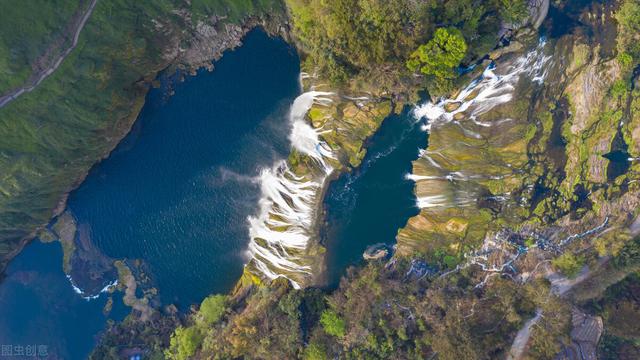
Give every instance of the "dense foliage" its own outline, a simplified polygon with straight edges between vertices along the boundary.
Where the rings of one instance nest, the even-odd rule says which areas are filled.
[[[467,49],[467,45],[461,33],[456,29],[439,28],[435,32],[433,38],[426,44],[421,46],[411,54],[406,66],[414,72],[418,71],[426,75],[432,75],[435,79],[437,84],[450,81],[456,77],[455,68],[465,56]]]
[[[370,264],[363,269],[351,272],[336,291],[328,295],[316,289],[294,290],[284,281],[276,281],[271,287],[255,288],[230,300],[230,307],[219,324],[204,327],[195,317],[188,328],[182,328],[173,335],[171,350],[166,354],[173,359],[183,359],[185,354],[197,358],[219,358],[272,359],[279,358],[330,359],[335,357],[350,359],[427,358],[436,354],[442,359],[470,359],[502,357],[508,349],[514,332],[532,315],[537,307],[543,307],[550,317],[540,328],[537,350],[545,352],[557,351],[555,340],[549,345],[546,339],[557,339],[568,323],[566,309],[549,292],[547,284],[543,282],[533,282],[522,287],[513,287],[509,280],[496,278],[484,291],[475,292],[471,291],[479,273],[466,272],[443,278],[417,278],[406,275],[410,265],[405,259],[393,265]],[[193,344],[200,344],[194,351]]]
[[[629,66],[640,63],[640,3],[635,0],[624,0],[616,14],[616,18],[620,25],[621,34],[618,38],[618,49],[619,53],[618,57],[623,64]]]
[[[434,30],[444,28],[458,29],[471,49],[467,54],[466,48],[459,45],[452,48],[454,54],[441,56],[440,60],[446,60],[446,64],[433,63],[438,68],[451,68],[451,62],[457,59],[456,66],[467,55],[466,59],[470,60],[485,53],[496,45],[499,26],[502,20],[523,19],[522,9],[525,5],[525,0],[496,1],[446,0],[411,1],[406,0],[286,0],[294,23],[294,32],[307,53],[311,64],[336,83],[343,83],[352,78],[361,75],[377,80],[375,84],[391,86],[400,79],[402,74],[408,75],[404,64],[418,47],[435,37]],[[434,41],[438,42],[442,36],[438,36]]]

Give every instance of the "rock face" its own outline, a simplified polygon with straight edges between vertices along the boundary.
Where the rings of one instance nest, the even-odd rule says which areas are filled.
[[[527,143],[533,135],[533,129],[526,116],[532,98],[531,93],[539,89],[550,65],[550,57],[545,54],[546,43],[534,44],[538,40],[533,39],[534,46],[529,48],[525,53],[516,51],[501,58],[495,67],[491,65],[469,86],[454,98],[435,104],[428,103],[415,110],[415,116],[428,118],[429,143],[419,159],[413,163],[412,179],[416,182],[415,191],[421,211],[419,215],[409,220],[407,225],[397,236],[399,254],[409,254],[415,251],[428,252],[436,248],[446,246],[451,254],[460,249],[482,241],[494,212],[508,208],[513,209],[510,216],[517,217],[523,210],[519,205],[520,198],[516,197],[517,190],[524,186],[522,173],[527,165]]]
[[[597,346],[603,331],[603,323],[602,318],[588,315],[575,308],[572,311],[572,329],[570,335],[572,341],[570,345],[564,346],[563,350],[556,356],[556,360],[597,360]]]
[[[180,62],[187,64],[193,68],[205,67],[209,70],[213,70],[213,61],[221,58],[224,51],[236,48],[242,44],[242,39],[249,30],[255,26],[256,21],[251,21],[244,25],[225,23],[221,23],[219,17],[213,16],[205,21],[198,21],[193,30],[193,34],[189,41],[189,45],[185,48],[175,48],[179,51],[176,55]]]
[[[54,220],[49,231],[49,241],[56,240],[61,243],[63,250],[63,269],[78,291],[82,292],[81,296],[88,297],[95,296],[117,277],[116,269],[113,264],[113,260],[103,254],[93,243],[90,236],[90,230],[87,225],[78,224],[75,218],[71,212],[67,210]]]
[[[491,65],[468,87],[454,97],[436,104],[427,103],[416,110],[416,117],[426,117],[429,121],[429,143],[413,166],[412,179],[416,182],[415,189],[421,213],[410,220],[397,236],[399,254],[408,255],[415,251],[430,253],[443,250],[451,256],[461,256],[460,249],[478,247],[486,235],[499,232],[501,228],[519,226],[534,217],[548,223],[561,218],[567,234],[580,232],[603,223],[607,217],[616,216],[615,222],[627,222],[624,213],[639,203],[631,199],[638,191],[634,181],[616,205],[604,198],[604,191],[597,189],[611,182],[610,160],[601,156],[615,150],[614,138],[622,139],[619,134],[633,134],[640,131],[637,112],[630,105],[638,95],[612,96],[610,88],[622,78],[622,69],[605,44],[596,41],[610,41],[611,26],[616,27],[609,4],[599,4],[579,16],[583,25],[560,37],[537,45],[535,39],[516,35],[515,48],[496,54],[495,66]],[[579,189],[595,188],[592,195],[579,200],[576,194]],[[580,221],[574,221],[592,207],[601,210]],[[633,165],[618,181],[635,173]],[[635,149],[635,141],[628,146]]]
[[[366,260],[377,260],[386,258],[389,254],[389,250],[387,248],[385,244],[376,244],[368,247],[363,254],[363,258]]]
[[[245,269],[241,285],[284,277],[290,280],[294,287],[303,287],[314,283],[323,270],[323,249],[319,242],[316,226],[326,182],[338,173],[359,165],[365,154],[364,143],[378,128],[383,120],[392,110],[391,100],[382,96],[364,93],[337,93],[323,84],[323,80],[303,74],[302,81],[305,89],[314,89],[299,96],[291,106],[290,113],[292,149],[288,160],[276,164],[261,175],[262,196],[259,214],[249,219],[251,240],[249,247],[251,259]]]
[[[452,273],[469,267],[487,274],[483,285],[490,276],[499,274],[516,280],[520,284],[542,276],[550,261],[560,254],[576,257],[591,250],[592,262],[576,264],[572,276],[558,274],[560,265],[554,264],[554,276],[550,277],[552,296],[573,301],[575,289],[589,286],[594,273],[606,266],[611,254],[601,245],[614,238],[623,243],[630,235],[639,233],[638,210],[640,203],[640,163],[636,160],[640,130],[640,93],[633,91],[633,69],[625,68],[615,55],[616,22],[613,18],[615,2],[594,2],[567,16],[575,22],[573,27],[540,43],[519,33],[515,48],[493,52],[494,64],[477,73],[469,86],[451,98],[419,107],[414,114],[428,119],[429,143],[413,166],[411,177],[414,181],[420,214],[410,219],[397,236],[399,256],[410,256],[418,252]],[[572,317],[571,344],[564,347],[557,359],[595,359],[603,325],[602,319],[573,309]],[[614,152],[624,154],[620,161],[626,166],[616,168],[613,158],[602,156]],[[527,340],[522,340],[517,356],[527,356]],[[500,235],[509,233],[521,238],[507,241]],[[558,20],[549,19],[544,26],[556,26]],[[538,0],[540,10],[550,5]],[[447,263],[446,259],[457,259],[457,264]],[[594,255],[593,246],[600,248]]]
[[[550,0],[529,0],[530,16],[530,22],[535,29],[537,29],[541,26],[545,19],[548,13],[550,4]]]

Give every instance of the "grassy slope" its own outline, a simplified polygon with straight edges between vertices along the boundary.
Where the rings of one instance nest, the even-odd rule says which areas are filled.
[[[24,95],[0,110],[0,265],[7,260],[7,255],[16,248],[21,239],[27,238],[38,226],[46,223],[65,192],[73,188],[93,164],[108,153],[126,132],[143,104],[148,82],[153,79],[158,71],[170,64],[161,54],[182,40],[188,43],[189,25],[173,11],[187,5],[180,0],[142,0],[133,2],[125,0],[100,1],[82,33],[77,47],[54,74],[49,77],[35,91]],[[272,8],[279,1],[263,0],[256,2],[231,2],[233,6],[225,6],[226,0],[193,2],[194,18],[204,18],[214,11],[228,16],[226,21],[240,21],[244,12],[254,15]],[[41,49],[50,39],[43,30],[13,36],[13,29],[0,25],[0,39],[19,39]],[[46,19],[47,30],[63,16],[44,5],[41,11],[31,14],[34,19]],[[0,83],[21,83],[24,77],[8,77],[0,71]],[[26,2],[16,7],[18,13],[28,13],[32,6]],[[4,12],[0,15],[1,25],[14,13]],[[0,52],[0,65],[11,61],[6,55]],[[162,24],[160,31],[153,22]],[[31,56],[23,61],[33,61]]]
[[[2,11],[0,25],[0,80],[0,94],[19,86],[31,75],[31,64],[44,53],[48,45],[56,38],[60,38],[63,30],[76,11],[82,8],[80,0],[31,0],[20,2],[5,0],[0,0],[0,7]]]

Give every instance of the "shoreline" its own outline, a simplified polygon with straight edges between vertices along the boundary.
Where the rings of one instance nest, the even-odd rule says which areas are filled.
[[[191,64],[183,62],[182,58],[178,55],[161,67],[152,70],[148,76],[131,85],[136,88],[136,98],[132,100],[133,104],[129,115],[114,122],[114,132],[104,137],[112,142],[107,150],[102,154],[98,156],[96,161],[85,171],[79,174],[70,187],[61,194],[56,206],[52,210],[47,222],[40,224],[27,235],[18,240],[16,247],[0,260],[0,287],[6,275],[6,270],[12,260],[20,254],[31,242],[37,238],[39,233],[44,230],[50,222],[65,211],[70,194],[81,186],[94,168],[109,157],[126,136],[130,133],[141,111],[146,103],[146,97],[153,84],[163,72],[170,70],[174,73],[183,70],[185,76],[195,76],[195,71],[202,69],[209,71],[215,71],[215,63],[221,59],[227,51],[232,51],[242,45],[242,41],[248,33],[260,27],[270,37],[279,36],[292,47],[297,50],[295,43],[291,42],[288,27],[275,25],[283,25],[276,23],[269,23],[266,19],[249,18],[241,25],[242,33],[240,37],[232,38],[234,45],[225,49],[216,58],[216,53],[207,64],[202,62]],[[181,81],[181,77],[174,80]],[[233,35],[226,32],[225,35]]]
[[[317,245],[322,247],[324,251],[319,267],[319,272],[314,277],[313,285],[322,287],[326,287],[328,282],[327,273],[327,249],[320,236],[320,232],[326,221],[327,214],[324,202],[327,192],[331,184],[342,176],[359,168],[362,163],[355,167],[345,167],[340,171],[334,171],[326,178],[319,195],[319,200],[316,209],[316,217],[313,228],[313,239]],[[362,143],[361,148],[368,153],[371,139],[387,119],[394,114],[397,114],[398,106],[402,104],[402,109],[409,103],[397,103],[392,97],[390,98],[391,104],[391,109],[373,133],[368,136]],[[372,101],[379,101],[384,99],[383,96]]]

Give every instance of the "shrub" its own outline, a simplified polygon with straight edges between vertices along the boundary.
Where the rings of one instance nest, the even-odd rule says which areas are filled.
[[[213,295],[206,298],[201,304],[199,312],[206,324],[212,324],[217,323],[221,319],[224,314],[226,310],[226,297],[223,295]]]
[[[178,360],[185,360],[191,358],[202,343],[203,337],[198,328],[194,327],[178,327],[170,339],[170,348],[165,352],[165,356],[169,359]]]
[[[568,277],[572,278],[576,276],[584,264],[584,258],[580,256],[576,256],[568,252],[552,260],[552,264],[561,272]]]
[[[305,349],[303,358],[305,359],[303,360],[326,360],[328,357],[325,350],[323,346],[320,345],[315,343],[310,343]]]
[[[499,0],[499,12],[501,17],[506,24],[519,25],[528,17],[529,13],[527,2],[523,0]]]
[[[326,333],[340,338],[344,336],[346,332],[345,329],[346,327],[345,322],[334,310],[328,309],[323,312],[321,316],[320,321]]]
[[[460,31],[456,29],[438,28],[429,42],[418,47],[410,56],[406,64],[411,71],[418,71],[426,75],[432,75],[439,79],[450,79],[455,78],[456,74],[454,69],[465,56],[467,49],[467,45]]]

